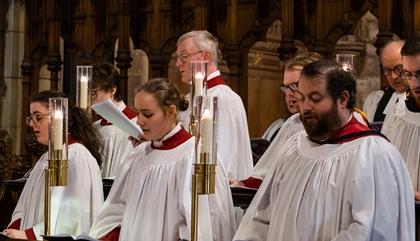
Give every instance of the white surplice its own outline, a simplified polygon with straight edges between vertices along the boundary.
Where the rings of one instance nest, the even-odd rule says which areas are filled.
[[[395,105],[385,119],[384,124],[382,129],[382,133],[389,138],[390,142],[396,146],[399,150],[405,161],[410,175],[414,190],[420,191],[420,182],[419,178],[420,164],[420,113],[413,112],[407,109],[404,101],[402,105]]]
[[[414,241],[415,235],[414,198],[409,175],[403,160],[396,148],[383,138],[376,136],[363,137],[343,144],[331,144],[319,145],[309,141],[305,132],[301,131],[290,138],[275,156],[277,165],[266,177],[245,215],[233,240],[304,241],[314,240],[321,241],[331,240],[336,241],[352,240],[387,241]]]
[[[289,138],[298,132],[305,129],[304,128],[301,121],[299,117],[299,112],[289,117],[285,122],[270,145],[261,157],[257,163],[252,170],[250,175],[251,177],[263,180],[267,173],[275,167],[276,163],[274,157],[278,151],[286,142]]]
[[[68,185],[64,187],[52,187],[51,198],[51,234],[68,234],[72,235],[87,234],[93,222],[94,218],[99,211],[103,203],[103,190],[99,167],[96,160],[84,146],[77,143],[69,145],[68,152]],[[41,234],[44,234],[44,201],[45,179],[44,170],[48,164],[48,151],[38,161],[33,168],[21,194],[18,202],[12,216],[12,222],[21,218],[21,223],[20,230],[24,230],[32,228],[38,240],[42,240]]]
[[[366,117],[369,122],[373,122],[375,115],[379,102],[383,96],[385,91],[379,90],[371,93],[367,96],[363,106],[363,112],[365,113]],[[406,98],[406,94],[405,92],[401,93],[393,92],[392,95],[384,109],[383,114],[384,112],[385,116],[398,101],[404,101]]]
[[[100,125],[102,118],[93,124],[100,134],[102,139],[103,148],[101,153],[103,158],[102,163],[101,171],[102,177],[114,177],[118,172],[123,162],[131,151],[133,150],[133,146],[128,138],[129,136],[114,125]],[[117,106],[121,111],[125,109],[126,105],[122,102]],[[137,119],[136,117],[130,120],[134,123],[136,123]]]
[[[271,141],[273,137],[274,134],[278,133],[281,128],[285,122],[284,119],[279,119],[275,121],[274,121],[266,130],[264,133],[261,138],[265,139],[269,141]]]
[[[229,178],[238,179],[242,180],[248,176],[253,166],[253,162],[246,113],[241,99],[228,85],[217,85],[207,90],[207,96],[218,97],[218,104],[217,108],[218,112],[218,116],[216,121],[217,125],[217,139],[216,137],[218,158],[222,161]],[[189,115],[191,104],[187,111],[181,112],[179,116],[183,126],[188,130],[189,124]],[[219,71],[211,73],[208,77],[209,81],[214,78],[221,75]],[[190,98],[188,94],[186,98]]]
[[[366,117],[369,122],[373,122],[374,117],[380,100],[384,94],[384,91],[380,90],[378,90],[370,93],[366,98],[364,102],[363,109],[364,114],[365,112]]]
[[[107,234],[117,227],[121,227],[119,241],[176,241],[180,238],[189,240],[191,224],[191,182],[192,166],[194,155],[195,138],[191,137],[186,141],[172,149],[166,150],[153,149],[150,142],[143,143],[136,147],[129,156],[115,180],[108,197],[90,232],[90,236],[100,238]],[[226,175],[221,165],[218,164],[216,174],[216,193],[200,197],[199,230],[198,235],[200,241],[232,240],[236,227],[234,222],[233,205],[230,190]],[[169,138],[181,129],[180,124],[162,140]]]

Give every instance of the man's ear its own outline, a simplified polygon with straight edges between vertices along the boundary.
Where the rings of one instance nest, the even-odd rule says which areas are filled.
[[[350,97],[350,95],[348,91],[346,90],[344,90],[341,95],[338,99],[338,104],[344,108],[346,108],[347,105],[349,101]]]
[[[210,51],[204,51],[204,58],[205,60],[210,62],[211,60],[212,62],[212,55]]]

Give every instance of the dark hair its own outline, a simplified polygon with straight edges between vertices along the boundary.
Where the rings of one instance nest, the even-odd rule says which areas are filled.
[[[417,33],[412,36],[412,37],[405,41],[405,43],[402,48],[401,51],[401,55],[404,56],[412,56],[420,54],[420,34],[418,33]]]
[[[179,91],[172,81],[166,78],[155,78],[151,79],[136,89],[135,93],[139,93],[141,91],[145,91],[154,95],[159,104],[160,108],[167,108],[172,105],[176,105],[177,110],[182,111],[187,110],[188,106],[188,102],[183,95],[181,95]]]
[[[311,63],[305,66],[302,71],[302,75],[306,76],[310,78],[325,78],[327,82],[327,89],[335,102],[342,95],[343,91],[347,90],[349,94],[349,98],[346,108],[350,109],[354,108],[355,104],[355,97],[357,92],[356,87],[356,82],[354,78],[351,73],[343,70],[341,66],[335,61],[326,59],[322,59]]]
[[[112,64],[105,62],[97,64],[98,65],[94,66],[93,71],[92,88],[94,89],[99,88],[109,92],[113,90],[113,88],[116,88],[116,91],[114,95],[114,99],[117,101],[121,101],[122,99],[121,98],[119,86],[120,82],[120,75],[118,71]]]
[[[84,111],[80,108],[74,105],[69,97],[63,93],[55,91],[43,91],[30,97],[30,103],[38,102],[45,105],[48,109],[49,103],[49,98],[60,97],[68,98],[68,130],[74,139],[78,141],[86,147],[97,161],[98,165],[101,166],[102,158],[100,153],[102,146],[99,135],[97,131],[93,126],[90,120]]]

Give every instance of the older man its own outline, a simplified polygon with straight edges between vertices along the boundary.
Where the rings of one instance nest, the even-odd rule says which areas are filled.
[[[246,114],[241,98],[224,82],[220,72],[217,68],[217,62],[218,40],[210,33],[206,31],[191,31],[183,35],[178,39],[176,52],[177,56],[176,65],[181,73],[182,81],[186,83],[190,83],[190,62],[194,60],[208,61],[207,74],[207,95],[218,97],[218,118],[216,121],[218,128],[216,140],[217,146],[217,153],[219,158],[228,172],[228,177],[231,178],[241,179],[247,177],[253,166],[251,149]],[[189,110],[181,114],[182,123],[184,127],[188,127],[189,119]]]
[[[389,85],[385,90],[381,90],[375,91],[368,95],[364,103],[363,110],[366,114],[367,118],[369,122],[375,122],[379,124],[383,122],[392,105],[396,103],[398,99],[404,100],[406,96],[406,92],[408,89],[408,83],[400,77],[402,66],[401,49],[405,41],[399,40],[388,42],[383,48],[380,55],[381,64],[382,66],[384,75]]]
[[[298,89],[300,95],[300,117],[305,130],[292,136],[284,146],[278,150],[276,168],[266,177],[241,223],[234,240],[304,241],[308,240],[366,240],[413,241],[415,237],[413,192],[404,162],[398,151],[386,139],[374,132],[356,118],[353,111],[355,103],[356,83],[352,75],[341,69],[339,65],[332,61],[321,60],[312,63],[304,67]]]
[[[420,180],[419,176],[420,164],[420,82],[420,37],[415,36],[407,41],[401,50],[402,56],[403,70],[401,74],[402,79],[408,82],[411,91],[406,101],[398,102],[391,110],[385,119],[384,125],[382,131],[396,147],[397,147],[404,158],[409,171],[415,193],[416,200],[420,200]]]

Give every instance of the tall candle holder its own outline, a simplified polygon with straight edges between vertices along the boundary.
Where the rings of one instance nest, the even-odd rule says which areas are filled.
[[[76,100],[76,105],[85,110],[87,110],[90,106],[90,91],[92,88],[92,78],[93,70],[92,66],[86,65],[81,65],[77,66],[77,82],[76,80],[77,85]]]
[[[207,73],[207,67],[208,61],[190,61],[190,77],[191,81],[190,90],[190,99],[191,107],[190,116],[189,131],[192,135],[196,136],[197,130],[197,106],[196,97],[199,96],[206,95],[207,91],[206,87]]]
[[[197,241],[198,217],[199,195],[206,195],[215,193],[215,181],[216,175],[217,155],[216,136],[217,130],[216,126],[217,108],[217,97],[203,96],[197,96],[198,116],[199,122],[198,127],[198,131],[196,139],[196,149],[195,162],[193,165],[192,184],[191,221],[191,241]]]
[[[355,55],[353,54],[336,54],[336,61],[341,65],[343,70],[347,72],[355,73],[354,68],[354,59]]]
[[[57,98],[49,98],[49,125],[48,156],[48,165],[44,171],[45,173],[45,189],[44,212],[44,229],[45,235],[51,235],[51,187],[60,186],[67,186],[68,152],[68,142],[67,138],[68,122],[68,99],[59,97]]]

